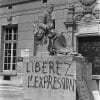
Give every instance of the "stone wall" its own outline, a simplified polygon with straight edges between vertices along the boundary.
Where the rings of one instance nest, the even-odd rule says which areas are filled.
[[[76,91],[77,87],[82,87],[82,89],[77,91],[79,92],[77,93],[82,93],[81,95],[83,100],[91,100],[89,95],[88,90],[86,87],[86,84],[83,84],[92,79],[91,76],[91,65],[85,61],[85,59],[81,56],[55,56],[51,57],[36,57],[24,58],[24,71],[23,69],[24,75],[24,82],[23,86],[24,94],[24,99],[37,100],[45,100],[43,99],[52,100],[57,99],[62,100],[66,100],[66,98],[72,100],[77,100],[78,98],[76,95]],[[82,81],[82,84],[79,84],[81,83]],[[84,87],[82,86],[84,85]],[[81,97],[80,98],[81,100]],[[89,99],[86,99],[87,98]]]

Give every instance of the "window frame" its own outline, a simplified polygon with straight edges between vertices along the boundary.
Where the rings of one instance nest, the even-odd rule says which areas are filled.
[[[3,65],[3,71],[15,71],[16,70],[16,67],[17,65],[16,64],[18,63],[16,61],[15,62],[13,61],[14,58],[15,57],[15,60],[17,58],[17,44],[18,44],[17,42],[18,42],[18,25],[17,24],[5,25],[5,26],[2,26],[2,33],[3,35],[2,36],[3,39],[2,39],[2,46],[3,47],[2,50],[3,50],[3,54],[2,55],[3,58],[2,59],[3,61],[2,62],[4,63],[2,65]],[[16,39],[14,40],[14,32],[8,33],[8,34],[11,34],[11,38],[13,36],[13,39],[10,40],[9,39],[7,40],[5,39],[7,34],[5,33],[5,31],[7,28],[9,29],[11,27],[11,28],[16,28],[16,32],[15,33],[16,34]],[[7,50],[10,50],[11,52],[10,56],[7,55],[7,56],[5,55],[5,51],[9,52]],[[9,56],[11,58],[10,63],[7,61],[7,63],[5,63],[5,58],[8,59]],[[11,48],[9,49],[5,47],[6,44],[11,44]],[[4,64],[7,64],[8,65],[9,64],[10,67],[8,68],[8,66],[7,66],[7,69],[5,69]],[[14,53],[13,54],[14,50],[16,51],[16,55],[15,56],[13,55]],[[14,42],[16,44],[16,48],[14,48]],[[15,67],[13,67],[13,64]],[[14,31],[14,29],[13,30]],[[6,49],[8,49],[6,50]],[[7,58],[6,58],[7,57]],[[15,65],[14,64],[15,64]]]

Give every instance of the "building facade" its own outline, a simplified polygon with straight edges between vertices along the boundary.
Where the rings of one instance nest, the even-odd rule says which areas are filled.
[[[97,83],[100,91],[100,39],[100,1],[98,0],[0,0],[0,79],[12,81],[16,82],[22,80],[23,76],[24,65],[23,64],[23,57],[26,57],[35,56],[35,49],[34,36],[36,27],[39,20],[39,15],[40,17],[44,10],[45,11],[48,6],[48,4],[54,4],[54,10],[52,16],[55,20],[55,31],[56,29],[58,33],[63,33],[66,38],[66,42],[67,44],[66,48],[63,48],[65,53],[66,52],[72,52],[74,51],[80,53],[87,58],[88,61],[92,63],[92,78],[97,80]],[[40,52],[44,52],[46,47],[41,45]],[[39,54],[40,56],[44,56],[44,53],[43,55]]]

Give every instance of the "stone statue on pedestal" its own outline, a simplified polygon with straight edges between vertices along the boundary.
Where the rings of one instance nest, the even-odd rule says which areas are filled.
[[[35,45],[36,49],[38,45],[42,45],[41,48],[42,50],[42,46],[47,45],[46,49],[47,51],[46,51],[43,49],[45,53],[48,52],[49,55],[55,55],[59,52],[61,52],[57,49],[57,45],[59,45],[63,47],[66,47],[66,40],[65,36],[61,33],[58,33],[54,28],[54,19],[52,19],[52,15],[51,15],[54,9],[54,5],[51,4],[51,6],[50,4],[47,10],[48,11],[45,11],[39,19],[38,25],[38,29],[34,36],[35,43],[36,47]],[[35,51],[38,52],[38,49]]]

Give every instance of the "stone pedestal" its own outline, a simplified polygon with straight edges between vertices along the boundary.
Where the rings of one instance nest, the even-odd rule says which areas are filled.
[[[61,56],[43,57],[30,57],[28,62],[24,59],[24,79],[24,83],[23,87],[24,91],[24,99],[37,100],[67,100],[65,99],[72,100],[76,100],[76,93],[77,85],[76,83],[77,81],[80,82],[88,80],[91,80],[91,65],[86,62],[84,57],[80,56],[75,56],[71,55],[73,56]]]

